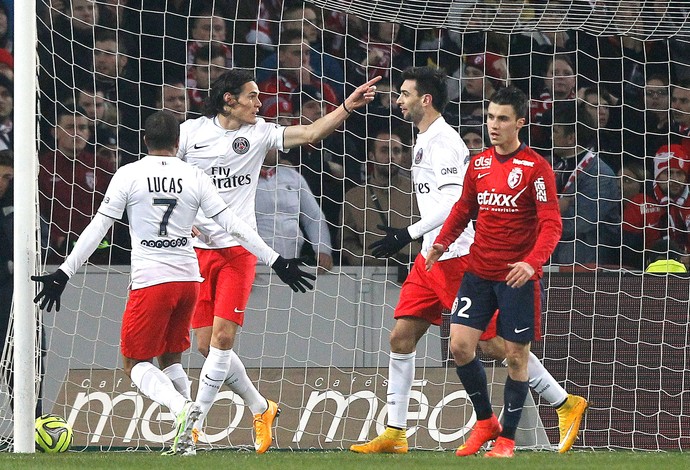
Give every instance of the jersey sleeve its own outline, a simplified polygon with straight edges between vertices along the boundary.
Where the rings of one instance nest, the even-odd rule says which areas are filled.
[[[286,128],[287,127],[272,123],[268,123],[261,119],[257,124],[265,134],[267,141],[267,148],[272,149],[274,148],[282,152],[287,151],[284,147],[284,133]]]
[[[206,216],[210,218],[226,209],[228,205],[222,198],[215,187],[210,177],[205,173],[197,168],[189,168],[196,173],[199,184],[199,207]]]
[[[476,182],[473,178],[472,173],[468,171],[465,175],[463,185],[463,189],[459,200],[453,206],[434,243],[440,244],[446,248],[457,239],[467,226],[471,219],[476,216],[477,210],[477,199]]]
[[[128,166],[124,166],[115,173],[106,191],[105,196],[97,212],[113,219],[118,220],[122,217],[126,208],[129,195],[129,189],[132,183],[131,179],[128,175],[129,171]]]
[[[179,145],[178,150],[176,156],[182,160],[186,162],[186,155],[189,137],[189,133],[188,131],[191,121],[186,121],[180,125],[180,130]]]
[[[546,161],[542,160],[535,173],[531,183],[536,209],[538,222],[537,237],[533,248],[524,260],[537,271],[544,265],[553,252],[561,237],[562,231],[562,224],[556,189],[555,176],[552,169]]]

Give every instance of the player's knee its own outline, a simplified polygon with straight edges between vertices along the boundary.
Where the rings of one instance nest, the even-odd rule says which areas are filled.
[[[234,332],[226,331],[222,329],[213,332],[212,339],[212,344],[213,346],[223,350],[232,349],[234,342],[235,336]]]
[[[456,340],[450,342],[450,350],[452,354],[457,365],[464,365],[470,362],[474,357],[474,350],[469,347],[468,343],[460,340]]]
[[[415,338],[409,335],[403,334],[395,329],[391,332],[390,339],[390,348],[391,352],[403,354],[407,354],[415,351],[416,347],[416,343]]]

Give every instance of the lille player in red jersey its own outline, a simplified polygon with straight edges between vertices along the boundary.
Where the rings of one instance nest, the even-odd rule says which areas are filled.
[[[518,133],[525,123],[529,105],[526,95],[515,87],[508,87],[495,92],[489,103],[487,125],[492,147],[471,159],[465,178],[462,195],[451,211],[427,257],[426,266],[429,270],[471,220],[475,218],[475,239],[468,256],[468,266],[458,293],[458,300],[452,312],[450,345],[457,367],[457,373],[475,408],[477,422],[467,442],[456,451],[459,456],[473,455],[488,441],[497,439],[493,449],[484,455],[490,457],[513,457],[515,435],[528,389],[528,360],[531,341],[540,339],[540,281],[542,269],[560,239],[562,228],[553,172],[547,161],[519,140]],[[504,338],[508,372],[505,388],[503,427],[492,411],[484,368],[475,354],[479,339],[497,308],[499,312],[496,333]]]

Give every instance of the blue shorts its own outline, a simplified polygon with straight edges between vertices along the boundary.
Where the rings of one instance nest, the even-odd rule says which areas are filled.
[[[456,301],[452,310],[451,322],[484,331],[490,322],[495,311],[499,310],[497,322],[497,334],[508,341],[519,343],[527,343],[541,338],[541,281],[530,280],[523,286],[519,288],[509,287],[505,281],[495,281],[483,279],[467,271],[463,277]]]

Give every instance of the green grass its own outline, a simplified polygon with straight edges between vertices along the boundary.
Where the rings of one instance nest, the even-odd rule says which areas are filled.
[[[230,469],[244,470],[259,469],[263,470],[316,469],[324,470],[375,469],[415,470],[448,468],[461,469],[528,469],[532,470],[547,469],[567,470],[572,469],[618,469],[633,470],[689,468],[690,454],[677,452],[660,453],[620,451],[616,452],[600,451],[575,451],[562,455],[551,452],[518,452],[514,459],[485,459],[480,456],[461,458],[455,456],[453,452],[432,452],[418,451],[403,455],[359,455],[344,451],[271,451],[263,455],[256,455],[251,451],[222,451],[200,452],[194,457],[163,456],[153,452],[69,452],[65,454],[14,454],[0,453],[0,469],[80,469],[87,470],[114,469],[163,469],[207,470]]]

